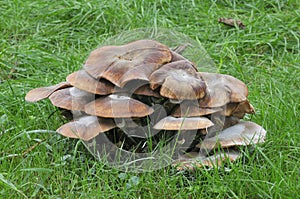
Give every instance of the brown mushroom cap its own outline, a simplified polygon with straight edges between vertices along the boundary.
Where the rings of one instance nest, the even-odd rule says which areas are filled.
[[[101,97],[85,106],[85,112],[89,114],[107,118],[120,118],[139,117],[143,117],[151,114],[155,111],[152,108],[145,104],[137,100],[131,98],[127,96],[117,95],[119,94],[112,94],[110,95],[105,97]]]
[[[189,170],[193,171],[197,168],[202,168],[203,166],[214,167],[222,166],[227,161],[233,162],[239,158],[241,157],[241,153],[239,151],[230,149],[232,150],[230,150],[225,152],[219,152],[213,155],[207,157],[205,154],[201,153],[188,153],[182,157],[179,161],[175,161],[173,164],[177,169],[178,170]]]
[[[251,114],[255,114],[255,110],[253,106],[249,103],[249,100],[247,100],[237,103],[230,103],[226,105],[223,107],[223,111],[220,113],[226,116],[232,116],[240,118],[243,118],[246,113]]]
[[[254,107],[250,104],[249,100],[246,100],[242,102],[232,102],[227,104],[222,107],[221,106],[222,110],[220,113],[221,115],[228,116],[233,116],[242,119],[245,115],[246,113],[251,114],[255,114],[255,110]]]
[[[205,83],[198,74],[196,70],[190,62],[186,60],[179,61],[173,62],[164,65],[150,75],[150,88],[154,90],[160,86],[161,86],[160,90],[160,94],[165,97],[172,99],[181,100],[192,100],[199,99],[203,98],[206,93],[206,85]]]
[[[198,103],[196,104],[190,101],[185,101],[175,107],[172,112],[171,115],[175,117],[190,117],[207,115],[218,112],[222,111],[222,108],[218,107],[214,108],[201,108]]]
[[[151,89],[149,85],[150,84],[145,84],[145,82],[135,81],[131,81],[129,86],[127,83],[126,87],[120,88],[121,87],[116,87],[114,88],[113,93],[132,93],[137,95],[141,95],[154,97],[158,98],[163,97],[156,91]],[[135,85],[130,85],[132,84],[134,84]]]
[[[73,86],[82,90],[92,93],[101,95],[105,95],[113,93],[114,85],[108,81],[104,79],[97,80],[95,79],[91,76],[84,70],[79,70],[67,76],[67,81]]]
[[[223,148],[227,148],[233,146],[242,146],[254,144],[259,143],[263,143],[266,135],[266,131],[260,126],[252,122],[248,122],[242,121],[241,122],[224,130],[217,135],[213,137],[206,139],[200,144],[196,146],[202,149],[209,150],[216,148],[220,146]]]
[[[227,75],[213,73],[199,72],[200,77],[206,82],[208,92],[204,99],[200,101],[200,106],[203,107],[218,107],[223,106],[228,103],[231,102],[241,102],[246,100],[248,95],[248,90],[246,85],[241,81],[231,76]]]
[[[151,89],[150,89],[149,85],[144,85],[140,87],[134,91],[134,94],[148,96],[150,96],[158,98],[162,97],[159,93]]]
[[[213,123],[207,118],[203,117],[199,117],[181,118],[176,118],[171,116],[167,116],[169,117],[166,117],[161,120],[153,126],[154,129],[167,130],[191,130],[209,128],[207,127],[213,126]]]
[[[79,118],[80,119],[65,124],[58,129],[57,128],[57,132],[64,136],[72,138],[78,138],[87,141],[95,137],[100,133],[105,132],[116,127],[112,119],[99,118],[95,116],[86,116]]]
[[[170,61],[171,61],[171,55],[170,51],[168,47],[155,41],[151,40],[139,40],[120,46],[105,46],[97,49],[92,52],[88,58],[84,66],[85,70],[92,76],[97,79],[98,78],[104,78],[110,81],[114,84],[120,87],[124,86],[129,80],[139,79],[148,81],[148,77],[152,72],[154,70],[161,65]]]
[[[53,93],[58,90],[71,86],[70,83],[66,82],[62,82],[60,83],[52,86],[46,87],[42,87],[34,89],[28,92],[25,97],[25,100],[29,102],[36,102],[43,99],[47,98]]]
[[[74,110],[85,111],[84,106],[88,103],[95,99],[95,98],[94,94],[89,93],[85,91],[83,91],[74,87],[70,87],[68,88],[62,89],[55,92],[49,97],[50,100],[53,105],[64,109],[70,110]]]

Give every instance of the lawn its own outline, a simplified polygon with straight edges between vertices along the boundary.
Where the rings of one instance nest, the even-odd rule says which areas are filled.
[[[300,118],[299,113],[300,91],[300,17],[299,0],[284,1],[271,0],[267,1],[197,1],[193,0],[171,1],[152,1],[132,0],[124,1],[68,0],[62,1],[30,0],[1,0],[0,5],[0,124],[0,198],[226,198],[296,198],[300,189]],[[201,169],[191,172],[179,172],[171,168],[167,168],[145,173],[133,173],[121,171],[108,167],[89,154],[81,141],[65,138],[53,132],[65,121],[48,100],[33,104],[25,102],[24,96],[31,89],[64,81],[66,75],[81,68],[90,51],[94,49],[111,37],[122,32],[144,27],[163,28],[180,32],[200,42],[214,61],[218,72],[235,76],[245,82],[249,89],[249,98],[256,110],[256,114],[245,118],[263,126],[268,132],[266,142],[255,147],[253,153],[225,168],[209,170]],[[242,20],[246,28],[231,27],[218,23],[219,17],[230,17]]]

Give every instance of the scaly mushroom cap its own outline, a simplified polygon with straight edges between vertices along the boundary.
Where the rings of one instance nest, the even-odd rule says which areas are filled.
[[[213,124],[208,118],[203,117],[199,117],[181,118],[177,118],[170,116],[164,118],[154,125],[153,129],[164,130],[187,130],[204,129],[214,125]]]
[[[214,108],[201,108],[197,102],[197,104],[192,101],[185,101],[175,107],[172,112],[171,115],[175,117],[191,117],[207,115],[222,111],[222,108],[218,107]]]
[[[100,78],[104,78],[110,81],[117,86],[122,87],[131,80],[139,79],[148,81],[149,75],[157,68],[163,64],[171,61],[171,55],[170,51],[168,47],[155,41],[151,40],[139,40],[134,42],[120,46],[105,46],[97,49],[92,52],[88,58],[84,66],[85,70],[92,76],[97,79]]]
[[[53,93],[58,90],[71,86],[70,83],[66,82],[62,82],[60,83],[52,86],[46,87],[42,87],[34,89],[28,92],[25,97],[25,100],[29,102],[36,102],[43,99],[47,98]]]
[[[172,99],[179,100],[191,100],[200,99],[204,97],[206,93],[206,85],[199,75],[196,70],[190,62],[186,60],[179,61],[173,62],[164,65],[150,75],[150,88],[154,90],[160,86],[161,86],[160,90],[160,94],[165,97]]]
[[[51,102],[54,106],[69,110],[74,110],[85,111],[84,106],[96,98],[95,97],[94,94],[89,93],[85,91],[83,91],[74,87],[71,87],[63,89],[57,91],[52,94],[49,98]]]
[[[231,102],[241,102],[246,100],[248,95],[248,90],[246,85],[241,81],[233,77],[228,75],[218,74],[212,73],[200,72],[199,74],[201,77],[206,83],[208,92],[204,99],[200,101],[200,106],[203,107],[218,107],[223,106],[228,103]]]
[[[110,82],[104,79],[102,79],[98,80],[89,75],[85,70],[79,70],[81,71],[77,71],[67,76],[66,80],[73,86],[79,89],[92,93],[101,95],[105,95],[110,94],[112,93],[114,89],[114,85]]]
[[[57,128],[57,132],[64,136],[71,138],[77,138],[86,141],[90,140],[95,137],[100,133],[105,132],[116,127],[112,119],[97,118],[96,116],[86,116],[79,118],[80,119],[65,124],[58,129]]]
[[[266,131],[260,126],[252,122],[247,122],[241,121],[241,122],[224,130],[217,135],[213,137],[206,139],[201,143],[196,146],[202,149],[209,150],[219,147],[226,148],[233,146],[243,146],[252,144],[263,143],[266,135]]]
[[[91,102],[85,106],[85,112],[89,114],[107,118],[122,118],[139,117],[143,117],[151,114],[155,111],[152,108],[141,102],[137,100],[131,98],[127,96],[124,96],[115,94],[111,94],[111,95],[105,97],[101,97],[92,102]]]

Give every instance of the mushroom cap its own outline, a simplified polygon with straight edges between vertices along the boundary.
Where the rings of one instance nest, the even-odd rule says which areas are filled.
[[[180,158],[180,160],[173,163],[173,166],[175,166],[177,170],[189,170],[193,171],[197,168],[202,168],[203,166],[207,166],[211,168],[221,166],[228,161],[233,162],[239,158],[241,157],[241,153],[239,151],[231,149],[225,152],[219,152],[213,155],[207,157],[205,154],[201,153],[195,153],[197,152],[191,153],[191,152],[186,154]]]
[[[140,81],[130,81],[126,86],[122,88],[116,86],[113,92],[114,93],[130,93],[138,95],[150,96],[152,97],[161,98],[162,96],[158,93],[160,92],[151,89],[148,83],[147,83]]]
[[[210,150],[218,147],[227,148],[233,146],[244,146],[259,143],[263,143],[266,135],[266,131],[260,126],[252,122],[246,121],[248,122],[242,121],[237,124],[228,128],[225,129],[215,136],[204,140],[202,143],[197,145],[200,149]]]
[[[157,68],[163,64],[171,61],[171,55],[170,51],[168,47],[158,42],[151,40],[139,40],[124,45],[118,46],[105,46],[97,49],[92,52],[88,58],[84,66],[85,70],[92,76],[97,79],[98,78],[104,78],[110,81],[114,84],[120,87],[124,86],[129,80],[139,79],[148,81],[149,75]]]
[[[95,137],[100,133],[105,132],[116,127],[112,119],[99,118],[95,116],[83,116],[77,120],[67,123],[62,126],[58,129],[57,128],[57,132],[64,136],[72,138],[78,138],[83,140],[86,141],[90,140]]]
[[[205,83],[198,74],[192,63],[186,60],[181,60],[175,62],[169,63],[164,65],[157,70],[152,73],[149,79],[150,81],[150,88],[154,90],[160,86],[161,86],[160,90],[160,94],[165,97],[172,99],[179,100],[192,100],[199,99],[203,98],[206,93],[206,85]]]
[[[213,124],[208,118],[204,117],[198,117],[180,118],[176,118],[171,116],[167,116],[161,120],[153,126],[154,129],[167,130],[192,130],[208,128],[208,127],[213,126]]]
[[[171,115],[175,117],[191,117],[207,115],[218,112],[222,111],[222,108],[218,107],[214,108],[201,108],[198,103],[194,103],[193,101],[185,101],[175,107],[172,112]]]
[[[84,106],[90,102],[95,99],[95,98],[94,94],[89,93],[85,91],[78,89],[74,87],[70,87],[68,88],[62,89],[55,92],[49,97],[50,100],[53,105],[64,109],[71,110],[76,110],[83,111],[85,110]]]
[[[201,77],[206,83],[208,92],[204,99],[200,101],[200,106],[203,107],[218,107],[223,106],[228,103],[231,102],[241,102],[246,100],[248,95],[248,90],[246,85],[241,81],[229,75],[218,74],[214,73],[200,72],[198,73]]]
[[[110,82],[102,78],[103,79],[98,80],[89,75],[85,70],[79,70],[67,76],[66,80],[73,86],[79,89],[92,93],[101,95],[105,95],[110,94],[112,93],[114,89],[114,85]]]
[[[237,103],[230,103],[224,106],[223,109],[222,114],[226,116],[232,116],[240,118],[243,118],[246,113],[251,114],[255,114],[255,110],[253,106],[250,104],[249,100],[247,100]]]
[[[139,117],[143,117],[151,114],[155,111],[152,108],[145,104],[137,100],[131,98],[127,96],[124,96],[116,94],[111,94],[111,95],[103,97],[101,97],[92,102],[91,102],[85,106],[85,112],[89,114],[107,118],[122,118]]]
[[[158,98],[162,97],[159,93],[151,89],[150,89],[149,85],[144,85],[138,88],[134,91],[134,94],[139,95],[150,96]]]
[[[36,102],[43,99],[47,98],[53,93],[58,90],[71,86],[70,83],[66,82],[62,82],[60,83],[52,86],[46,87],[42,87],[33,89],[28,92],[25,97],[25,100],[29,102]]]

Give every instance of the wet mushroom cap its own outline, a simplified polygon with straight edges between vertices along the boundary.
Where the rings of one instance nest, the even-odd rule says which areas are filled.
[[[89,75],[85,70],[79,70],[67,76],[67,81],[73,86],[82,90],[92,93],[101,95],[105,95],[110,94],[112,93],[114,89],[114,85],[108,81],[102,78],[103,79],[98,80]]]
[[[189,130],[204,129],[214,125],[213,124],[208,118],[204,117],[200,117],[180,118],[176,118],[171,116],[167,116],[169,117],[166,117],[161,120],[153,126],[154,129],[167,130]]]
[[[71,87],[63,89],[57,91],[52,94],[49,98],[52,104],[57,107],[69,110],[74,110],[85,111],[84,106],[96,98],[95,97],[94,94],[83,91],[74,87]]]
[[[60,83],[52,86],[46,87],[42,87],[34,89],[28,92],[25,97],[25,100],[29,102],[36,102],[43,99],[47,98],[53,93],[58,90],[71,86],[70,83],[66,82],[62,82]]]
[[[149,75],[157,68],[163,64],[171,61],[171,55],[170,51],[168,47],[155,41],[151,40],[139,40],[124,45],[118,46],[105,46],[97,49],[92,52],[85,63],[84,68],[89,74],[95,78],[104,78],[110,81],[114,84],[120,87],[124,86],[125,83],[131,80],[137,79],[148,80]]]
[[[213,137],[206,139],[201,143],[196,146],[200,148],[207,150],[211,150],[218,147],[227,148],[233,146],[243,146],[247,145],[260,143],[264,142],[264,139],[266,135],[266,131],[260,126],[252,122],[246,122],[242,121],[237,124],[228,128],[227,128],[222,131],[217,135]]]
[[[228,103],[231,102],[241,102],[246,100],[248,95],[248,90],[246,85],[241,81],[229,75],[218,74],[214,73],[198,72],[201,77],[206,83],[208,92],[204,99],[200,101],[200,106],[203,107],[218,107],[223,106]]]
[[[58,129],[57,128],[57,132],[64,136],[71,138],[77,138],[86,141],[90,140],[95,137],[100,133],[105,132],[116,127],[112,119],[99,118],[95,116],[83,116],[77,120],[67,123],[62,126]]]
[[[90,103],[85,106],[85,112],[89,114],[107,118],[122,118],[139,117],[143,117],[151,114],[155,111],[152,108],[145,104],[137,100],[131,98],[127,96],[124,96],[116,94],[111,94],[111,95],[103,97],[101,97]]]
[[[164,65],[150,75],[149,81],[150,79],[150,88],[154,90],[160,86],[161,86],[160,90],[160,94],[165,97],[172,99],[179,100],[191,100],[200,99],[204,97],[206,93],[206,85],[205,83],[198,74],[192,63],[186,60],[182,60],[170,63]]]

